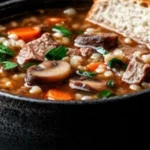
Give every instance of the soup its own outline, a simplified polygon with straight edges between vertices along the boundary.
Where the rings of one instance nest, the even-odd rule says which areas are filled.
[[[150,87],[150,84],[148,79],[150,68],[150,53],[146,46],[137,43],[128,38],[125,38],[117,34],[85,21],[88,10],[88,8],[68,8],[64,9],[52,9],[38,10],[34,13],[15,20],[0,25],[0,90],[6,92],[17,95],[34,98],[49,100],[87,100],[100,99],[113,96],[133,93]]]

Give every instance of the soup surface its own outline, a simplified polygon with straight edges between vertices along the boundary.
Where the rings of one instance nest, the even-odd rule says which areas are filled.
[[[100,99],[117,95],[121,95],[139,91],[150,87],[149,79],[150,65],[150,54],[148,49],[143,45],[137,43],[128,38],[125,38],[117,34],[85,21],[86,15],[88,11],[88,8],[67,8],[65,9],[52,9],[38,10],[34,13],[15,20],[0,25],[0,90],[6,92],[27,97],[50,100],[83,100]]]

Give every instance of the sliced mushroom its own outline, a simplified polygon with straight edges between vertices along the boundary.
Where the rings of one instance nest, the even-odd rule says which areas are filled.
[[[45,83],[61,81],[67,78],[71,73],[71,67],[69,63],[65,61],[44,61],[44,62],[40,64],[37,66],[33,66],[31,67],[27,70],[26,81],[29,85],[34,84],[39,84],[44,82]]]
[[[99,81],[85,80],[80,81],[80,80],[75,79],[71,79],[69,85],[72,89],[75,89],[85,91],[101,91],[108,88],[107,87],[107,86],[105,81]]]

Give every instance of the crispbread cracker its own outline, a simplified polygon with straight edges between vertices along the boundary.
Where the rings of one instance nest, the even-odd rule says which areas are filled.
[[[99,25],[103,27],[116,32],[122,35],[130,38],[133,39],[139,43],[146,44],[150,49],[150,0],[95,0],[93,5],[87,16],[86,20]]]

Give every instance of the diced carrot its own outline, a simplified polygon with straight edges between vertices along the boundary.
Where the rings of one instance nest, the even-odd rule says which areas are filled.
[[[55,89],[50,89],[46,94],[45,98],[47,99],[58,100],[58,101],[61,100],[72,100],[73,98],[73,96],[69,93],[66,92],[66,91]]]
[[[9,34],[16,34],[17,36],[25,41],[29,41],[34,39],[38,37],[41,33],[40,29],[37,29],[33,27],[20,27],[22,28],[17,28],[9,30],[8,33]]]
[[[94,71],[101,65],[103,65],[105,69],[106,65],[104,63],[100,62],[93,62],[87,65],[87,69],[90,71]]]
[[[67,21],[67,19],[65,18],[51,17],[49,18],[48,18],[44,21],[47,23],[51,25],[55,25],[54,24]]]

